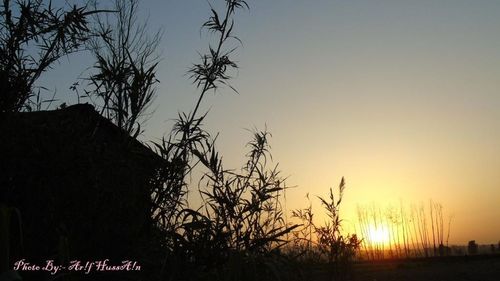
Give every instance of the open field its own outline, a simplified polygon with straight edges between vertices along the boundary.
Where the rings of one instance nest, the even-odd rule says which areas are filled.
[[[469,256],[438,258],[417,259],[403,260],[393,260],[371,261],[358,262],[354,264],[352,270],[341,280],[356,281],[496,281],[500,280],[500,255],[482,255],[480,256]],[[318,280],[328,280],[325,268],[322,270],[318,268],[315,274]]]

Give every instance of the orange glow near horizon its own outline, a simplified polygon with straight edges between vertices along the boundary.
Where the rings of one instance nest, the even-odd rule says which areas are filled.
[[[390,236],[389,231],[387,226],[383,225],[379,225],[370,224],[367,228],[367,237],[364,237],[368,242],[372,244],[385,245],[390,243]]]

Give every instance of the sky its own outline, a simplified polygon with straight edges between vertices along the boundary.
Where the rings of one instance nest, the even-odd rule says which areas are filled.
[[[251,10],[241,10],[236,14],[234,32],[244,43],[233,56],[240,68],[232,82],[239,95],[226,88],[206,97],[202,105],[203,111],[210,110],[205,123],[208,130],[214,134],[219,133],[217,146],[223,155],[226,167],[239,167],[244,163],[245,147],[251,136],[246,129],[267,128],[272,134],[271,151],[289,185],[297,187],[287,191],[287,210],[307,207],[306,194],[326,196],[330,187],[337,187],[341,177],[345,177],[347,186],[341,211],[348,230],[357,222],[356,207],[374,204],[379,206],[428,203],[431,199],[442,204],[446,218],[452,216],[450,242],[463,244],[472,239],[482,244],[500,241],[500,9],[500,1],[439,0],[425,1],[390,0],[313,1],[283,0],[263,1],[248,1]],[[178,112],[193,110],[199,92],[185,73],[207,48],[211,36],[199,29],[209,16],[210,8],[205,0],[150,1],[142,0],[140,13],[148,18],[151,31],[162,27],[164,34],[161,45],[162,59],[157,75],[161,82],[154,105],[155,112],[146,124],[143,140],[157,140],[170,131]],[[84,56],[77,56],[63,61],[43,78],[46,85],[54,85],[58,92],[71,94],[68,89],[89,62]],[[321,212],[319,200],[312,200],[313,208]]]

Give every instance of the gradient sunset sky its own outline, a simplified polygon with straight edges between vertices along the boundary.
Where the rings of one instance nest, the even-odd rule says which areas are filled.
[[[306,194],[325,196],[330,186],[337,186],[342,176],[346,178],[347,186],[342,209],[347,227],[356,222],[356,206],[370,204],[412,204],[427,203],[431,199],[443,205],[446,220],[452,214],[450,242],[462,244],[474,239],[479,243],[497,243],[500,239],[500,1],[440,0],[347,1],[319,0],[303,1],[248,1],[250,11],[238,11],[234,33],[244,42],[234,58],[241,68],[232,83],[241,94],[224,89],[206,99],[201,108],[210,110],[205,125],[212,134],[219,132],[218,147],[224,157],[226,167],[241,167],[250,135],[245,129],[268,127],[272,134],[271,144],[274,162],[278,162],[288,184],[297,187],[287,192],[287,210],[307,207]],[[163,58],[157,75],[161,83],[154,106],[156,111],[147,124],[143,140],[156,140],[169,131],[178,112],[192,110],[199,93],[188,78],[186,71],[198,58],[197,52],[205,52],[210,35],[199,30],[211,11],[204,0],[150,1],[142,0],[141,14],[149,15],[150,29],[161,27],[165,30],[161,47]],[[66,61],[46,75],[45,87],[56,81],[58,92],[65,92],[88,63],[82,56]],[[313,207],[320,212],[319,202],[313,200]]]

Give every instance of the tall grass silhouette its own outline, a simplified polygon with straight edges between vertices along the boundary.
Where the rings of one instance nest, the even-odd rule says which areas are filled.
[[[85,44],[93,35],[91,28],[90,19],[93,15],[110,11],[104,10],[90,10],[86,5],[76,5],[66,9],[58,8],[49,3],[37,0],[17,1],[4,0],[1,7],[0,40],[0,91],[3,95],[0,99],[0,112],[16,112],[24,110],[41,110],[40,91],[46,89],[35,84],[46,70],[50,69],[60,58],[85,49]]]
[[[449,242],[451,223],[452,217],[450,215],[447,226],[445,222],[442,205],[430,200],[427,209],[425,204],[404,206],[401,201],[398,207],[392,206],[388,206],[384,208],[376,205],[366,206],[358,206],[358,230],[360,235],[365,238],[362,244],[363,254],[364,258],[372,259],[420,257],[443,256],[450,254]],[[385,231],[383,241],[376,241],[373,231]]]
[[[162,35],[160,29],[150,36],[149,35],[147,22],[139,22],[137,16],[139,5],[138,0],[114,0],[112,14],[94,16],[95,26],[95,36],[91,37],[87,44],[96,61],[88,78],[84,79],[89,82],[84,94],[99,107],[101,114],[135,138],[141,131],[141,123],[156,95],[156,90],[155,86],[159,83],[156,73],[159,61],[158,48]],[[96,11],[98,5],[94,0],[93,6]]]
[[[332,188],[330,188],[328,198],[318,197],[327,216],[328,220],[322,225],[315,223],[313,219],[314,215],[311,202],[307,208],[292,211],[292,216],[302,221],[303,228],[295,232],[295,236],[296,242],[294,251],[302,250],[295,255],[303,256],[304,260],[310,263],[327,262],[329,280],[336,280],[343,277],[349,270],[349,266],[354,257],[361,243],[356,234],[349,234],[345,235],[342,230],[342,220],[340,214],[340,204],[342,203],[343,195],[346,186],[344,178],[342,178],[338,188],[338,193],[336,197]]]
[[[170,135],[154,146],[165,162],[152,183],[153,204],[152,215],[164,236],[165,254],[161,278],[180,280],[262,280],[269,279],[278,280],[292,271],[278,270],[287,264],[276,253],[287,241],[281,238],[298,226],[286,224],[281,202],[282,195],[287,187],[276,165],[271,165],[271,158],[269,143],[270,134],[266,131],[255,131],[251,140],[248,144],[247,160],[240,170],[226,169],[223,164],[222,158],[216,148],[216,137],[212,137],[202,126],[207,113],[199,114],[202,102],[207,93],[215,91],[221,86],[227,86],[236,91],[229,83],[230,77],[229,72],[237,68],[236,63],[229,58],[235,49],[228,47],[230,41],[242,42],[233,34],[234,23],[233,16],[238,9],[248,8],[247,2],[239,0],[227,0],[225,10],[221,15],[211,6],[211,17],[203,25],[210,33],[216,36],[214,47],[210,46],[208,52],[200,57],[201,62],[194,64],[189,72],[195,86],[201,91],[192,112],[180,114]],[[194,169],[203,170],[204,174],[199,181],[197,189],[203,204],[197,209],[190,208],[187,199],[189,185],[188,180]]]

